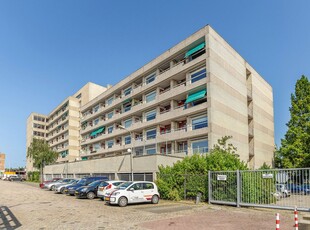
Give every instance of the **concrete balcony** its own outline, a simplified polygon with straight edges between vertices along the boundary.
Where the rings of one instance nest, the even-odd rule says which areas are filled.
[[[88,120],[90,120],[98,116],[99,116],[101,111],[105,110],[105,107],[100,107],[96,112],[92,111],[94,112],[90,113],[83,117],[81,119],[82,122]]]
[[[248,109],[248,118],[252,119],[253,117],[253,109],[249,108]]]
[[[81,135],[85,134],[91,131],[93,131],[104,125],[105,121],[104,120],[100,120],[102,121],[99,121],[96,125],[88,126],[84,129],[81,129],[80,131]]]
[[[132,89],[132,93],[126,96],[116,98],[110,106],[107,106],[103,108],[99,111],[90,115],[83,117],[82,121],[86,121],[97,116],[101,115],[102,112],[106,112],[118,106],[125,100],[129,98],[134,98],[143,93],[144,93],[150,89],[157,85],[161,82],[168,79],[177,74],[184,73],[186,73],[188,69],[196,65],[204,63],[206,58],[207,58],[207,54],[204,54],[190,62],[183,64],[183,62],[182,62],[166,71],[158,75],[154,81],[152,83],[148,84],[141,84],[137,87]]]
[[[168,112],[161,114],[157,114],[156,119],[146,122],[139,122],[133,123],[131,127],[127,128],[132,132],[138,131],[146,127],[153,126],[155,126],[163,122],[168,120],[172,121],[176,119],[188,116],[205,111],[206,111],[209,106],[209,102],[205,102],[201,104],[196,106],[185,109],[184,110],[184,106],[176,108]],[[81,143],[83,145],[94,143],[104,140],[111,139],[115,137],[124,135],[130,133],[126,130],[120,129],[115,129],[114,133],[108,134],[104,134],[95,138],[91,139],[87,139],[86,141]]]

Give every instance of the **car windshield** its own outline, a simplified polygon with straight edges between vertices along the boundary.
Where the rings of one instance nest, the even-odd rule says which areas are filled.
[[[63,182],[70,182],[72,180],[70,179],[64,179]]]
[[[86,181],[88,181],[86,179],[82,179],[76,184],[82,185],[86,185]]]
[[[117,187],[116,188],[116,189],[123,190],[127,188],[128,187],[134,183],[132,182],[125,182],[121,184]]]

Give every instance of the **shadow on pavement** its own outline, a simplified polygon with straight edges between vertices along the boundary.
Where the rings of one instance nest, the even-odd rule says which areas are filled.
[[[16,229],[21,226],[21,224],[14,215],[11,211],[7,206],[0,206],[0,229]]]

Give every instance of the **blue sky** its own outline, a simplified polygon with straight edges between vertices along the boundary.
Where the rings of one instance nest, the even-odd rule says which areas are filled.
[[[0,0],[0,151],[7,154],[6,167],[25,166],[26,144],[26,119],[32,111],[47,114],[64,99],[75,92],[86,83],[90,81],[101,85],[114,84],[207,24],[209,24],[222,36],[272,85],[274,93],[275,121],[275,140],[278,145],[286,132],[286,124],[289,118],[290,95],[294,90],[295,81],[303,74],[310,77],[310,32],[309,28],[310,16],[310,1],[261,0],[211,1],[160,0],[152,1],[139,0],[125,1],[113,1],[95,0],[89,1],[71,0],[53,1],[49,0],[23,1]]]

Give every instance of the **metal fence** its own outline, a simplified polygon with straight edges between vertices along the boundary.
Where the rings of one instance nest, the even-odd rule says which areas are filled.
[[[299,210],[308,211],[310,210],[310,168],[306,168],[302,169],[282,169],[260,170],[231,171],[209,172],[209,194],[208,199],[209,203],[226,204],[240,206],[252,206],[272,208],[293,209],[297,206]]]
[[[201,201],[207,201],[211,204],[223,204],[237,206],[251,206],[271,208],[288,209],[294,210],[295,206],[302,211],[310,211],[310,168],[305,168],[301,169],[284,169],[228,171],[209,171],[208,175],[159,175],[159,179],[165,182],[162,185],[158,184],[161,191],[166,198],[178,196],[181,199],[196,199],[197,195],[201,195]],[[173,185],[170,187],[166,186]]]

